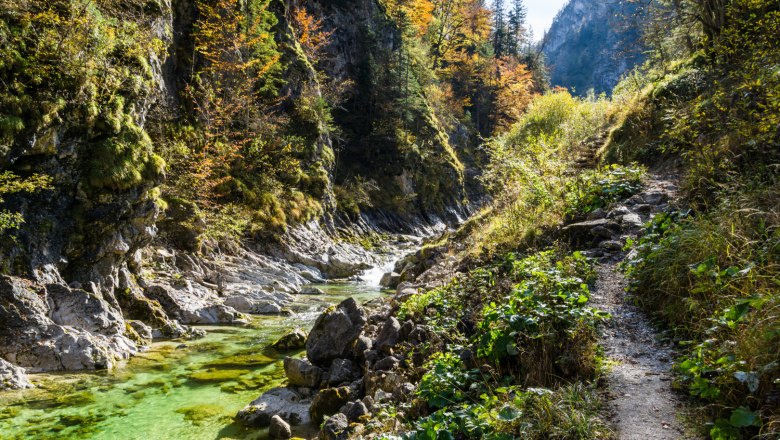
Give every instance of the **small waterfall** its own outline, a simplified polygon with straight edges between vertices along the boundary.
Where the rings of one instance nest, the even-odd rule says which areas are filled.
[[[368,269],[362,273],[360,277],[367,286],[379,287],[382,278],[385,273],[392,272],[396,263],[399,259],[398,255],[393,257],[383,264]]]

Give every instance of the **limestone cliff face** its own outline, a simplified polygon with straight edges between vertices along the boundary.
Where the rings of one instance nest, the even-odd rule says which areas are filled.
[[[643,61],[644,48],[640,40],[637,21],[641,21],[636,4],[623,0],[571,0],[559,13],[543,40],[543,51],[550,69],[552,85],[573,88],[577,94],[584,95],[590,89],[594,89],[595,93],[610,92],[624,73]]]
[[[140,58],[134,59],[99,53],[97,48],[88,62],[104,64],[90,73],[75,60],[49,82],[33,87],[22,71],[3,70],[4,80],[28,81],[25,89],[5,89],[4,98],[10,100],[41,100],[41,108],[54,107],[52,114],[39,118],[40,109],[30,106],[20,112],[24,128],[5,141],[0,149],[0,171],[10,171],[22,177],[35,173],[52,177],[52,188],[33,194],[18,193],[5,196],[5,207],[22,215],[25,221],[17,231],[9,231],[9,239],[0,243],[0,268],[6,273],[28,277],[47,283],[74,283],[98,294],[111,291],[119,285],[118,272],[142,248],[150,243],[156,232],[155,222],[159,213],[153,189],[164,179],[163,164],[144,131],[150,112],[166,100],[168,92],[162,73],[165,53],[149,50]],[[152,3],[138,19],[138,46],[155,41],[170,45],[172,10],[165,1]],[[36,12],[37,8],[30,6],[28,10],[6,11],[9,27],[23,38],[33,39],[14,26],[24,26],[19,16]],[[32,69],[41,64],[48,69],[56,69],[64,60],[40,60],[35,53],[23,53]],[[110,17],[112,10],[94,12],[94,16]],[[53,95],[62,104],[49,104],[43,101]],[[106,30],[95,24],[93,30],[96,35]],[[112,98],[102,97],[102,93],[113,93]]]

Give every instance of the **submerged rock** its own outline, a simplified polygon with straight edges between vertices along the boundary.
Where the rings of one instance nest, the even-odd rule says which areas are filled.
[[[366,323],[365,312],[351,297],[340,303],[337,307],[326,310],[317,319],[306,341],[307,358],[314,364],[327,367],[334,360],[338,358],[348,358],[351,354],[351,348],[360,335]]]
[[[15,366],[1,358],[0,359],[0,391],[31,388],[34,386],[28,380],[25,370],[23,368]]]
[[[305,331],[299,327],[288,332],[282,336],[275,342],[271,346],[278,350],[290,350],[302,348],[305,346],[306,338],[307,336]]]
[[[239,412],[236,417],[241,423],[247,426],[260,427],[265,427],[270,425],[272,417],[277,415],[291,425],[295,426],[310,423],[309,408],[311,401],[303,398],[303,396],[294,389],[285,387],[277,387],[266,392],[261,396]]]

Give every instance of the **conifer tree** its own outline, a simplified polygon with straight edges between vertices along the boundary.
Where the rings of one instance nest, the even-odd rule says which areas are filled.
[[[527,10],[523,0],[513,0],[513,7],[508,16],[507,35],[507,53],[515,56],[519,56],[526,38],[526,26]]]
[[[499,58],[506,54],[507,50],[506,46],[508,33],[504,13],[504,0],[494,0],[493,7],[494,19],[493,42],[493,46],[495,57]]]

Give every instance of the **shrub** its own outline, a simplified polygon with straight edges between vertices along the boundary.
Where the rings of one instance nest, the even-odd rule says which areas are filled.
[[[415,422],[412,430],[400,437],[409,440],[429,440],[463,438],[504,439],[522,438],[527,439],[546,439],[555,438],[578,439],[611,439],[612,434],[607,424],[600,416],[600,402],[594,388],[580,384],[571,384],[553,390],[538,388],[499,387],[482,394],[474,403],[465,403],[449,406]]]
[[[587,283],[592,280],[593,272],[585,257],[577,252],[555,263],[553,251],[546,251],[515,262],[510,259],[512,278],[519,281],[501,301],[492,302],[483,308],[477,337],[477,354],[499,365],[503,371],[511,373],[523,383],[535,385],[543,385],[560,378],[576,376],[589,377],[595,373],[596,325],[609,316],[586,305],[590,297]]]

